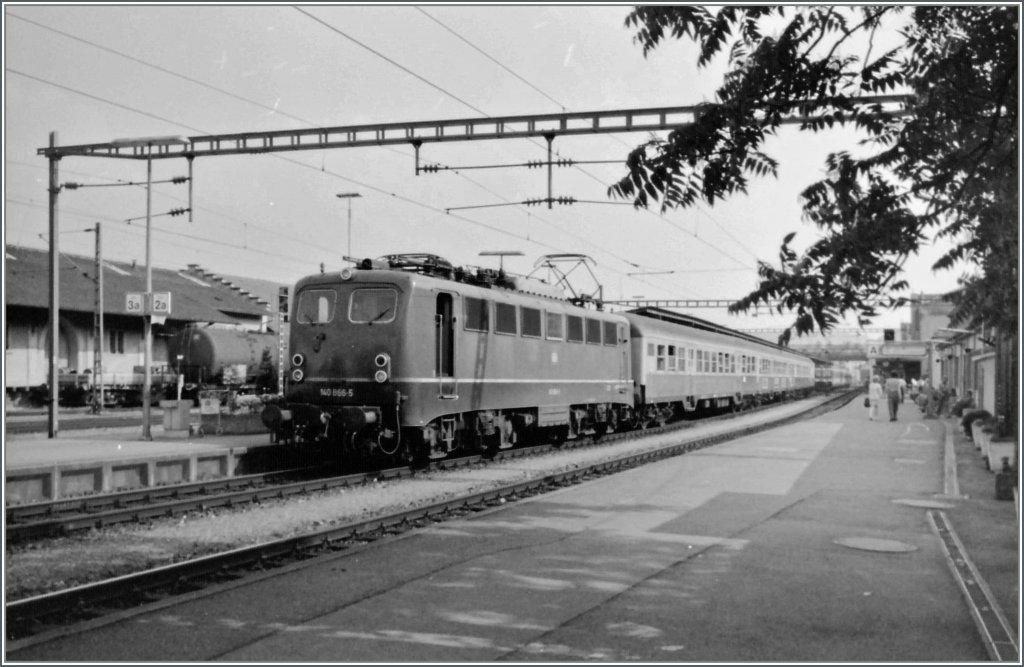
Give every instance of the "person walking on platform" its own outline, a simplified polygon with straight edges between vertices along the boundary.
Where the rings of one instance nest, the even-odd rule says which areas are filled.
[[[897,421],[898,411],[902,398],[902,389],[900,380],[895,370],[886,381],[884,389],[888,400],[889,415],[890,421]]]
[[[874,421],[878,416],[879,404],[883,396],[883,390],[879,376],[873,376],[868,387],[868,410],[869,420]]]

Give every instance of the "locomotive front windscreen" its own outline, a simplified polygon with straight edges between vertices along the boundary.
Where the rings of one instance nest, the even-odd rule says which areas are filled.
[[[351,294],[349,308],[349,320],[353,323],[386,323],[394,320],[397,301],[397,293],[395,289],[381,288],[355,289]]]
[[[300,292],[296,318],[300,324],[319,324],[328,323],[333,320],[337,293],[332,289],[313,289]]]

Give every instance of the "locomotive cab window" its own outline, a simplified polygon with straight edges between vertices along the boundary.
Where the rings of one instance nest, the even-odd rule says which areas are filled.
[[[319,324],[331,322],[333,319],[337,294],[333,289],[312,289],[300,292],[297,309],[297,322],[305,324]]]
[[[471,297],[464,297],[465,329],[472,331],[487,332],[489,329],[489,310],[487,300]]]
[[[522,336],[540,338],[542,334],[541,311],[533,308],[521,307],[520,311]]]
[[[500,334],[515,335],[517,332],[516,307],[511,304],[499,302],[495,303],[496,309],[495,333]]]
[[[583,317],[569,315],[567,318],[567,341],[581,343],[584,341]]]
[[[614,322],[603,322],[604,336],[604,345],[611,346],[616,346],[618,342],[617,324]]]
[[[355,289],[350,296],[349,311],[349,320],[353,323],[386,323],[394,321],[397,302],[397,293],[395,289],[381,288]]]
[[[564,336],[564,322],[563,315],[559,313],[545,311],[546,321],[546,338],[550,340],[562,340]]]

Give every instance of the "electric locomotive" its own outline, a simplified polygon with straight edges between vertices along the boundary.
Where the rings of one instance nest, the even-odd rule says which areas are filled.
[[[622,316],[574,306],[545,282],[485,269],[467,272],[432,254],[406,254],[364,260],[355,267],[309,276],[297,282],[291,304],[290,367],[283,404],[266,406],[262,420],[282,440],[340,450],[342,460],[441,458],[454,451],[496,450],[545,435],[558,441],[589,432],[603,433],[633,421],[634,400],[629,347],[629,322]]]

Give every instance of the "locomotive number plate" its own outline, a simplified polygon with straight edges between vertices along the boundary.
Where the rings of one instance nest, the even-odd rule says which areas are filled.
[[[319,388],[321,397],[330,398],[350,398],[354,397],[354,388],[330,387]]]

